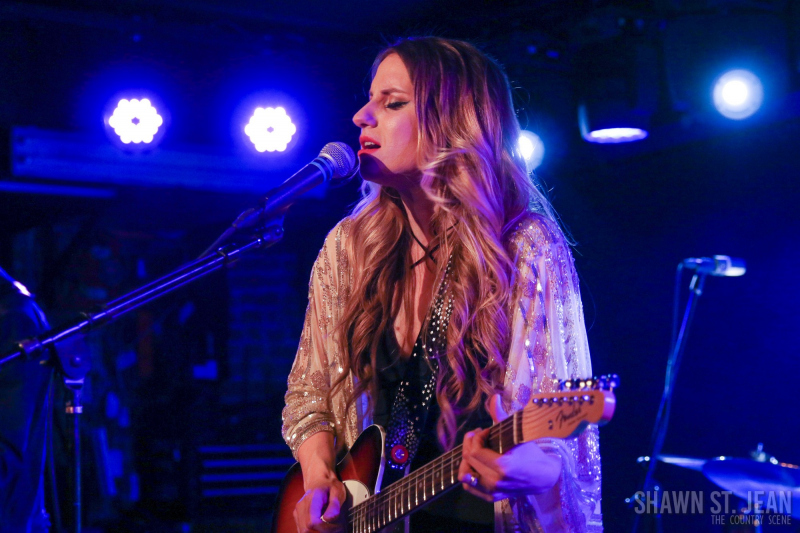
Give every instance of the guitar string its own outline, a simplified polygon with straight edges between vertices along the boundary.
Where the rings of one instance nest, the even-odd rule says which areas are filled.
[[[417,498],[413,506],[418,506],[419,487],[419,481],[422,481],[423,501],[427,501],[427,478],[430,474],[431,480],[430,487],[432,492],[431,496],[435,495],[437,483],[441,486],[446,476],[442,475],[440,480],[434,479],[434,475],[437,470],[444,470],[446,460],[450,471],[450,477],[453,481],[448,481],[445,489],[455,484],[453,473],[453,467],[456,463],[460,464],[460,458],[462,446],[459,445],[452,450],[427,464],[408,476],[393,484],[385,490],[359,505],[353,507],[350,511],[353,518],[380,517],[380,512],[376,515],[374,510],[388,502],[391,510],[395,511],[389,519],[394,520],[398,515],[397,510],[398,504],[404,514],[411,503],[411,486],[414,485]],[[511,431],[512,435],[511,443],[513,443],[513,425],[510,418],[490,428],[489,438],[490,442],[504,440],[503,436]],[[406,492],[408,495],[406,500],[408,504],[404,503],[403,496]]]
[[[350,522],[356,519],[365,519],[371,526],[382,527],[419,505],[420,480],[422,482],[423,502],[427,501],[427,478],[430,473],[431,480],[431,497],[436,494],[437,487],[434,475],[438,472],[442,474],[438,482],[441,487],[439,492],[455,485],[454,466],[459,465],[462,446],[460,445],[427,464],[366,501],[351,508],[347,515]],[[519,427],[524,434],[542,424],[540,419],[549,416],[548,410],[526,409],[515,413],[507,419],[491,427],[488,437],[490,444],[494,441],[499,445],[505,442],[510,443],[502,448],[511,448],[515,442],[513,419],[519,415],[522,419]],[[577,401],[582,404],[592,400],[587,394],[591,391],[584,390],[580,391],[568,391],[575,396],[567,396],[564,392],[558,393],[559,401],[538,405],[542,407],[551,406],[561,407],[565,403],[571,403]],[[445,467],[449,469],[450,480],[444,487],[446,475]],[[411,492],[412,484],[415,492],[413,505]],[[506,441],[509,431],[512,439]],[[384,510],[385,515],[376,511]]]
[[[440,492],[455,484],[453,468],[456,464],[460,464],[460,449],[463,447],[459,446],[416,471],[413,476],[408,476],[377,496],[384,496],[380,498],[371,498],[367,506],[360,505],[354,508],[356,517],[366,519],[362,522],[370,524],[368,528],[383,527],[389,522],[408,512],[418,505],[419,487],[420,478],[422,478],[423,501],[427,501],[427,476],[431,474],[431,496],[436,495],[437,483]],[[514,428],[513,424],[500,423],[489,431],[490,446],[494,440],[498,443],[491,448],[498,449],[501,442],[505,441],[510,430],[511,438],[505,447],[511,448],[515,441]],[[390,504],[388,512],[384,514],[374,512],[380,509],[387,510],[385,504],[387,499]],[[411,503],[412,496],[410,489],[413,482],[416,495],[415,502]],[[541,417],[527,417],[532,426],[537,424],[536,419]],[[449,467],[450,481],[445,481],[447,475],[444,466]],[[442,474],[438,480],[434,477],[436,473]],[[524,414],[518,411],[514,416]],[[523,429],[528,425],[523,422]]]
[[[396,519],[418,505],[419,487],[422,480],[423,502],[427,500],[427,477],[431,476],[430,487],[432,496],[436,495],[437,481],[441,491],[455,484],[453,477],[453,467],[460,462],[461,444],[454,449],[425,465],[413,473],[392,485],[366,502],[367,506],[360,504],[351,510],[356,518],[362,518],[369,522],[370,526],[384,527],[388,521]],[[513,416],[491,428],[488,438],[493,449],[511,448],[515,441]],[[516,416],[523,415],[522,426],[523,431],[530,425],[535,426],[540,423],[535,419],[542,417],[537,416],[529,417],[527,412],[521,411],[513,414]],[[442,486],[446,477],[445,472],[438,481],[434,476],[435,472],[444,470],[446,460],[449,469],[451,481],[447,481],[447,487]],[[413,483],[416,494],[415,502],[411,506],[411,493],[410,488]],[[374,512],[379,509],[386,509],[387,500],[389,504],[387,516]],[[531,410],[530,415],[540,414]],[[500,447],[501,443],[506,443],[505,446]],[[548,416],[544,411],[541,415]]]

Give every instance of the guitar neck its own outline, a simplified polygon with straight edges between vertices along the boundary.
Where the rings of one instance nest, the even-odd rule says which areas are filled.
[[[563,438],[578,435],[590,424],[603,424],[612,418],[615,405],[613,390],[618,384],[618,377],[614,375],[582,380],[569,380],[558,382],[561,391],[536,395],[525,408],[491,427],[488,434],[487,447],[501,455],[521,443],[544,437]],[[389,486],[381,492],[354,506],[348,512],[348,531],[354,533],[371,533],[383,528],[413,512],[459,484],[458,471],[462,457],[462,446],[460,445]]]
[[[348,530],[353,533],[367,533],[381,529],[413,512],[459,484],[458,472],[462,457],[462,444],[454,448],[400,480],[388,486],[384,490],[351,509],[348,514]],[[491,427],[488,436],[487,447],[501,454],[523,441],[522,412],[517,412],[505,420]]]

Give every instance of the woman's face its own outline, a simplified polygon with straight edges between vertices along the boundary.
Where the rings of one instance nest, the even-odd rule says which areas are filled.
[[[418,125],[414,100],[414,88],[407,70],[401,58],[393,52],[381,62],[372,81],[368,102],[353,116],[353,122],[361,129],[359,157],[360,161],[360,171],[363,178],[381,185],[404,189],[419,183],[419,171],[417,159]]]

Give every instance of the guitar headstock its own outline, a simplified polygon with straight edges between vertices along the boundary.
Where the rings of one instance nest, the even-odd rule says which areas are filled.
[[[598,391],[596,390],[610,391],[619,386],[619,376],[615,374],[609,374],[601,376],[597,376],[585,379],[557,380],[556,383],[559,391],[580,391],[589,390]]]
[[[534,395],[522,413],[523,435],[524,441],[546,437],[564,438],[579,434],[589,424],[603,425],[613,417],[615,406],[615,397],[613,391],[619,384],[619,378],[616,374],[586,379],[564,380],[557,382],[558,391]]]

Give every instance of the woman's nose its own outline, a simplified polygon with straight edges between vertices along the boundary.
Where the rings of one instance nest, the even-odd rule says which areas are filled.
[[[376,123],[371,107],[370,103],[366,103],[353,117],[353,122],[357,127],[361,128],[370,127],[374,127]]]

